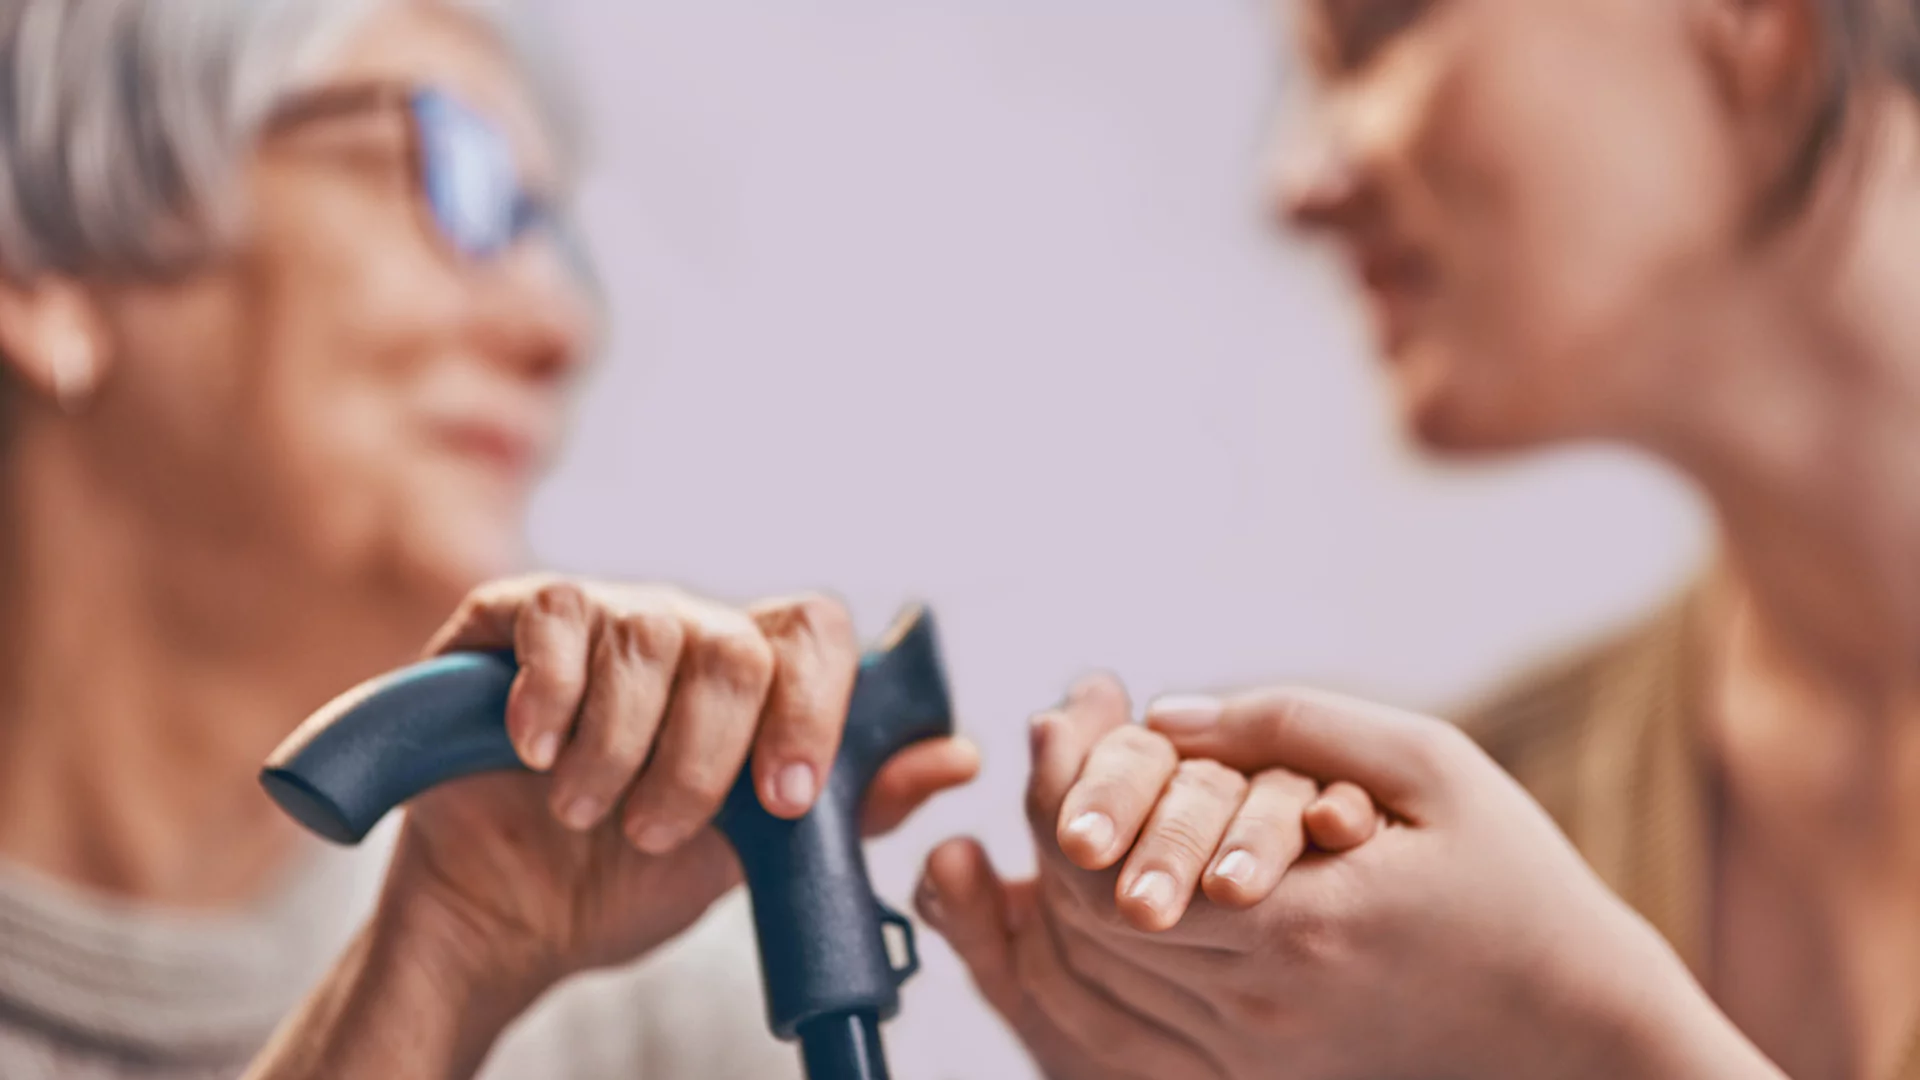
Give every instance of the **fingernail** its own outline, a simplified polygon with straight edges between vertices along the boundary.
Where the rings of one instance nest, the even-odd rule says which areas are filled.
[[[1256,861],[1248,851],[1236,848],[1223,857],[1216,866],[1214,872],[1215,877],[1246,885],[1251,883],[1256,867]]]
[[[1202,731],[1217,724],[1223,711],[1222,702],[1217,698],[1195,695],[1163,697],[1154,701],[1147,711],[1148,718],[1159,726],[1168,730],[1186,733]]]
[[[1173,878],[1164,871],[1152,870],[1141,875],[1127,891],[1128,897],[1156,911],[1167,911],[1175,900],[1175,884]]]
[[[557,757],[560,744],[560,736],[554,733],[546,733],[536,738],[529,749],[529,765],[536,770],[543,771],[551,767]]]
[[[1070,822],[1065,831],[1069,837],[1077,838],[1097,852],[1105,852],[1114,840],[1115,828],[1111,819],[1102,812],[1090,811],[1080,815]]]
[[[590,797],[582,796],[575,799],[566,806],[562,815],[563,822],[570,827],[579,830],[587,829],[597,821],[600,813],[600,802]]]
[[[774,790],[778,800],[795,809],[803,808],[811,805],[816,793],[815,769],[806,763],[791,763],[777,770],[774,779]]]
[[[668,854],[678,845],[681,833],[677,827],[665,824],[653,824],[640,829],[631,837],[635,847],[647,854],[658,856]]]

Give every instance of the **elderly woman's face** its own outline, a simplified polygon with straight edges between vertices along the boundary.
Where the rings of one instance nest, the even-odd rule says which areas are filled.
[[[1692,315],[1732,261],[1751,200],[1744,190],[1737,135],[1697,36],[1709,0],[1301,0],[1294,11],[1312,90],[1282,162],[1281,207],[1293,223],[1332,235],[1353,258],[1410,427],[1432,446],[1479,449],[1582,436],[1636,434],[1677,386],[1670,368]]]
[[[237,246],[214,266],[177,283],[128,288],[107,303],[117,355],[97,411],[115,410],[125,468],[167,491],[173,513],[198,516],[332,578],[443,597],[515,566],[520,557],[521,521],[531,487],[561,434],[565,397],[591,330],[586,297],[557,245],[536,229],[485,258],[462,252],[434,223],[414,161],[419,131],[405,98],[360,93],[368,88],[430,87],[497,128],[529,189],[540,190],[551,168],[533,108],[514,69],[478,29],[429,8],[399,5],[366,26],[307,100],[335,105],[288,111],[289,121],[268,132],[246,166],[244,189],[249,215]]]

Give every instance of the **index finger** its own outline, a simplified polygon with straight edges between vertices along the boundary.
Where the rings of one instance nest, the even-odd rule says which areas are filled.
[[[1077,682],[1061,707],[1036,715],[1031,723],[1032,768],[1027,794],[1027,812],[1043,851],[1058,849],[1054,839],[1060,810],[1095,745],[1109,732],[1130,722],[1131,709],[1125,689],[1113,676],[1101,674],[1088,677]]]
[[[797,818],[811,808],[832,767],[842,737],[860,657],[850,616],[842,605],[826,597],[808,596],[758,604],[749,612],[774,651],[775,671],[751,758],[756,788],[764,807],[777,817]]]

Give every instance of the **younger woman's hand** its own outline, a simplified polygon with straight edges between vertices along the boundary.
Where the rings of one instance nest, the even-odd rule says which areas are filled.
[[[1384,1076],[1678,1080],[1783,1080],[1715,1008],[1656,932],[1607,891],[1536,803],[1457,729],[1441,721],[1327,694],[1289,689],[1149,708],[1147,733],[1131,728],[1126,698],[1115,683],[1093,683],[1036,723],[1028,811],[1039,849],[1039,876],[1031,882],[1002,882],[972,842],[950,843],[931,857],[920,906],[965,961],[986,997],[1014,1028],[1054,1080],[1183,1076],[1239,1080],[1369,1080]],[[1254,778],[1277,768],[1326,786],[1351,781],[1381,805],[1385,821],[1356,849],[1288,861],[1312,826],[1285,826],[1292,816],[1260,809],[1247,821]],[[1250,850],[1252,894],[1228,889],[1212,901],[1227,853]],[[1307,782],[1289,780],[1261,798],[1264,806],[1312,806]],[[1175,916],[1188,880],[1200,880],[1207,895]]]

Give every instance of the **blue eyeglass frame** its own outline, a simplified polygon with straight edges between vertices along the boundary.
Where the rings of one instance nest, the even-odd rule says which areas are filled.
[[[428,85],[368,83],[327,88],[291,98],[270,114],[265,130],[274,134],[320,119],[386,108],[402,109],[408,121],[408,155],[416,191],[436,239],[461,260],[480,265],[499,259],[533,233],[546,233],[571,269],[598,297],[599,279],[570,221],[554,200],[525,186],[512,143],[499,125],[446,90]]]

